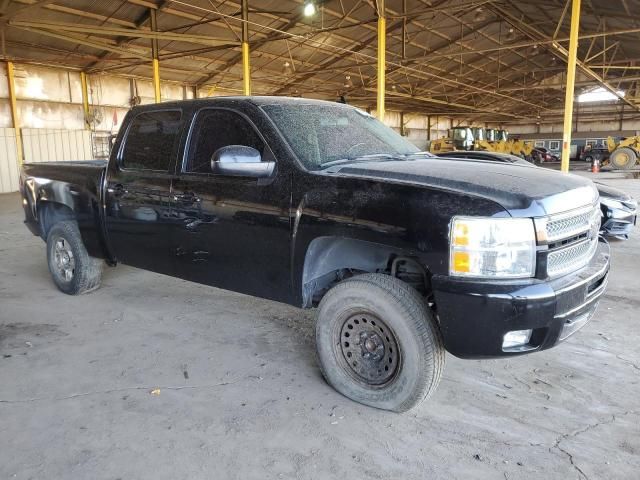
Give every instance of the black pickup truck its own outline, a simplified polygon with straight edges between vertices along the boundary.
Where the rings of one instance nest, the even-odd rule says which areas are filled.
[[[476,160],[449,160],[430,157],[362,110],[350,106],[319,101],[276,97],[228,97],[134,107],[126,116],[108,163],[84,162],[24,165],[20,181],[27,227],[47,242],[47,259],[54,282],[63,293],[78,294],[99,287],[102,265],[124,264],[305,308],[318,307],[316,341],[320,369],[329,383],[349,398],[382,409],[406,412],[434,392],[444,368],[445,350],[461,358],[506,357],[548,349],[575,332],[591,318],[606,287],[609,264],[609,246],[598,234],[600,215],[597,190],[589,180],[541,169]]]

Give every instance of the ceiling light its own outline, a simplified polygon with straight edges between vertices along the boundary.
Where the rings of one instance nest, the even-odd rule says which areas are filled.
[[[308,16],[312,16],[317,12],[316,7],[314,3],[312,2],[307,2],[304,6],[303,12],[305,16],[310,17]]]
[[[478,22],[483,21],[487,18],[485,10],[481,7],[478,7],[475,11],[474,17],[474,21]]]
[[[291,64],[289,61],[285,61],[283,64],[282,70],[282,74],[286,76],[289,76],[293,74],[294,72]]]
[[[506,40],[510,41],[514,39],[516,35],[513,27],[509,28],[508,32],[505,38],[506,38]]]

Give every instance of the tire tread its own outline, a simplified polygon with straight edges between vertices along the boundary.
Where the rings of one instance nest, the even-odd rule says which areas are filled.
[[[339,283],[326,294],[321,303],[330,300],[335,295],[339,295],[349,289],[374,287],[383,291],[387,298],[395,303],[398,310],[407,312],[406,319],[410,321],[421,342],[426,347],[422,349],[422,364],[418,370],[419,376],[416,383],[417,387],[408,398],[393,408],[394,411],[403,412],[410,410],[431,396],[436,389],[441,379],[445,364],[445,351],[442,337],[437,324],[422,297],[414,288],[398,279],[389,275],[368,273],[356,276]],[[329,378],[322,362],[318,362],[324,378]]]
[[[71,220],[66,220],[58,222],[52,226],[47,235],[47,259],[54,282],[59,289],[63,292],[72,295],[78,295],[90,292],[100,287],[103,265],[101,260],[90,256],[86,250],[76,222]],[[76,258],[76,272],[72,281],[68,284],[63,284],[58,282],[53,269],[50,251],[52,238],[57,234],[61,234],[70,243]]]

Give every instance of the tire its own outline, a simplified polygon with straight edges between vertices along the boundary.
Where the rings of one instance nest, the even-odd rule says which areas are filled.
[[[364,274],[344,281],[333,287],[320,302],[316,327],[316,342],[318,362],[323,376],[332,387],[345,396],[357,402],[377,408],[398,412],[405,412],[417,406],[434,392],[440,381],[445,363],[445,350],[439,329],[433,315],[418,292],[405,283],[391,276],[379,274]]]
[[[585,162],[591,163],[593,161],[593,157],[591,156],[586,156],[585,158]]]
[[[72,221],[62,221],[53,225],[47,236],[47,261],[52,278],[59,290],[70,295],[78,295],[92,291],[100,286],[102,271],[102,261],[89,256],[86,250],[76,223]]]
[[[615,168],[620,169],[630,169],[636,164],[637,158],[636,152],[632,149],[627,147],[617,148],[611,155],[610,158],[610,162]]]

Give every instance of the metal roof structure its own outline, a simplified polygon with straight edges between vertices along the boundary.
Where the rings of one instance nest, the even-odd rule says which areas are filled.
[[[563,107],[570,10],[570,0],[487,1],[477,0],[387,0],[383,14],[386,18],[386,105],[391,109],[504,121],[560,115]],[[3,57],[14,61],[73,68],[92,74],[108,73],[147,78],[151,77],[152,41],[157,40],[161,79],[208,87],[211,92],[242,93],[241,1],[207,0],[0,0],[0,27]],[[350,103],[376,108],[376,22],[381,9],[375,0],[338,0],[316,1],[317,13],[304,16],[304,0],[248,0],[248,16],[252,93],[259,95],[285,95],[332,99],[343,95]],[[613,92],[624,91],[616,106],[630,113],[640,111],[638,84],[640,80],[640,17],[631,0],[583,0],[578,56],[576,92],[601,87]],[[155,16],[155,32],[151,24]]]

